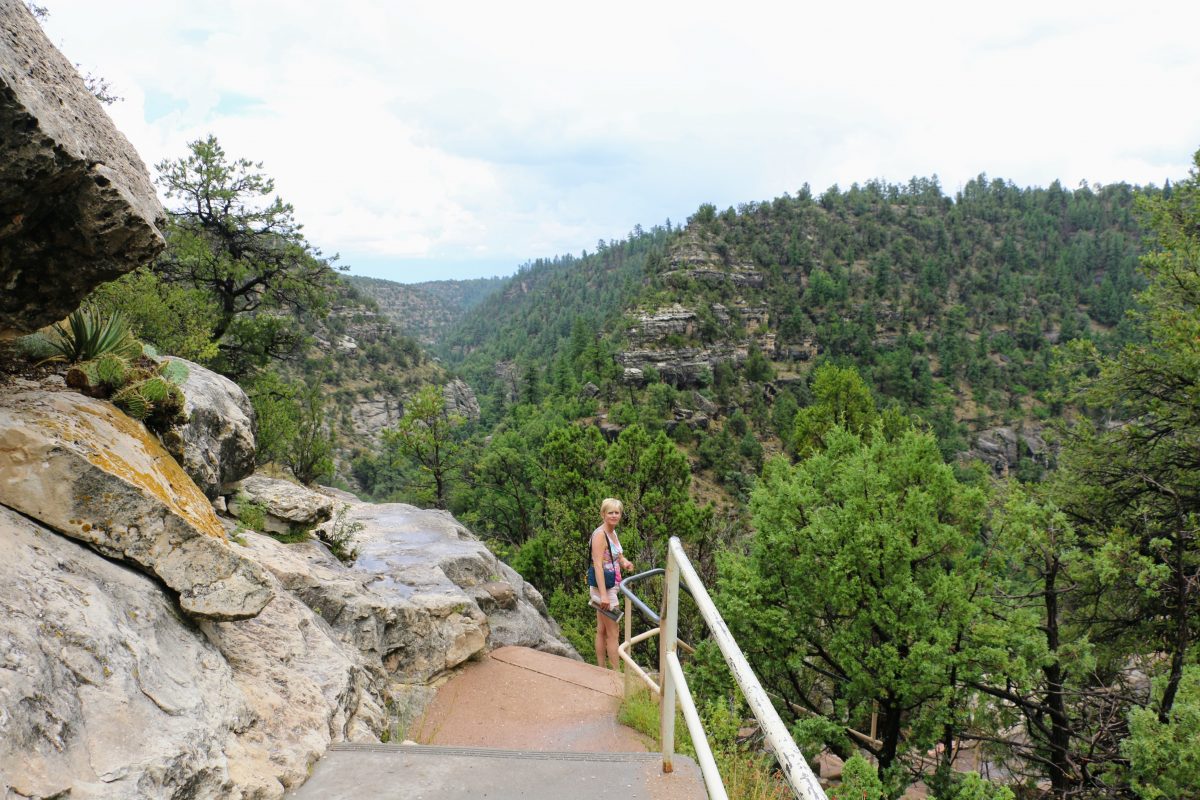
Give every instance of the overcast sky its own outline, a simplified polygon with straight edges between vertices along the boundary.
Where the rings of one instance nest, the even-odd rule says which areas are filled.
[[[406,282],[511,274],[525,260],[595,249],[596,240],[622,238],[635,227],[683,221],[704,201],[726,206],[773,198],[809,183],[815,192],[877,178],[895,182],[936,174],[948,194],[982,171],[1024,185],[1124,182],[1158,184],[1184,176],[1200,143],[1200,2],[1059,2],[953,3],[660,2],[485,2],[362,0],[314,3],[279,0],[38,0],[51,12],[43,26],[68,58],[107,80],[122,100],[108,110],[149,165],[184,154],[188,142],[213,132],[231,156],[262,161],[313,243],[363,274]]]

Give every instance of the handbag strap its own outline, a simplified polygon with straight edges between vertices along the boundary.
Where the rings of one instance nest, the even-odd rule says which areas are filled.
[[[610,541],[605,531],[604,536],[610,559],[610,563],[614,565],[614,573],[616,569],[616,563],[613,554]],[[587,561],[590,567],[594,567],[591,554],[591,537],[589,540],[587,551]],[[593,530],[593,538],[595,532]]]

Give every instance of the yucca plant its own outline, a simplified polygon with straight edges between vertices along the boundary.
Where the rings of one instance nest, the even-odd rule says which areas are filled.
[[[105,319],[96,308],[87,307],[78,309],[67,318],[66,325],[59,323],[54,326],[54,335],[46,338],[54,353],[49,360],[62,360],[71,363],[94,360],[107,354],[111,354],[128,359],[133,359],[142,355],[142,345],[130,332],[127,323],[118,311]]]

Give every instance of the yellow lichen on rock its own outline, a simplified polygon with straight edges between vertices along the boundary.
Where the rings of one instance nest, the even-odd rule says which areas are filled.
[[[0,503],[68,536],[87,543],[110,557],[128,561],[156,575],[177,592],[182,609],[203,618],[224,620],[245,619],[257,615],[274,594],[268,574],[232,548],[207,498],[171,456],[144,427],[105,402],[73,393],[34,390],[0,397]]]
[[[150,434],[141,423],[129,418],[109,403],[79,406],[80,423],[86,423],[88,417],[102,420],[104,425],[90,425],[89,432],[96,443],[104,434],[106,426],[122,437],[136,441],[141,447],[132,451],[140,462],[148,458],[149,464],[134,464],[134,458],[122,454],[130,452],[128,447],[94,448],[85,456],[96,466],[118,475],[137,486],[151,493],[201,532],[225,540],[226,535],[209,501],[180,466],[155,437]]]

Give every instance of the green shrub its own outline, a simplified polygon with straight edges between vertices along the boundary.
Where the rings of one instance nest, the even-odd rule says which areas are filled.
[[[332,554],[344,563],[352,563],[358,557],[358,550],[355,544],[355,536],[364,529],[363,522],[347,520],[347,516],[350,506],[346,504],[342,504],[335,515],[332,522],[327,529],[319,529],[318,538],[325,542]]]
[[[1132,789],[1143,800],[1164,800],[1168,798],[1200,796],[1200,666],[1189,665],[1184,668],[1176,699],[1166,722],[1161,721],[1153,708],[1137,708],[1129,714],[1130,735],[1121,745],[1122,752],[1129,760]]]
[[[235,499],[236,509],[236,516],[240,524],[246,528],[258,532],[264,532],[266,520],[266,508],[260,503],[251,500],[243,493],[239,492]]]
[[[857,753],[844,763],[840,785],[830,788],[828,795],[831,800],[885,800],[886,796],[881,782],[875,768],[862,756]]]

